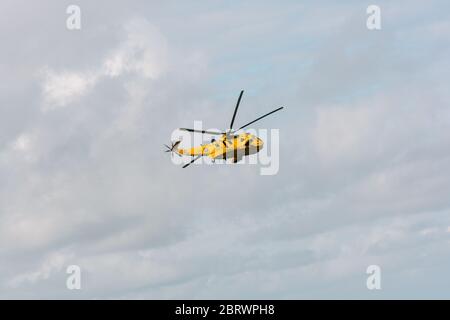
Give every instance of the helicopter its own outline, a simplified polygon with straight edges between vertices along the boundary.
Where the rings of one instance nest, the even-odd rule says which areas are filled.
[[[186,128],[179,128],[179,130],[195,133],[199,133],[220,136],[217,140],[213,138],[210,143],[191,148],[181,149],[179,147],[181,140],[171,143],[171,146],[164,144],[166,148],[165,152],[169,152],[174,153],[180,156],[191,156],[193,159],[182,167],[185,168],[203,156],[208,156],[215,162],[216,159],[226,160],[232,158],[234,163],[236,163],[246,156],[257,153],[263,148],[264,142],[257,136],[247,133],[236,134],[237,132],[262,119],[274,113],[283,109],[284,107],[278,108],[246,124],[235,130],[233,128],[234,123],[244,90],[242,90],[239,95],[229,128],[223,132],[206,130],[198,130]]]

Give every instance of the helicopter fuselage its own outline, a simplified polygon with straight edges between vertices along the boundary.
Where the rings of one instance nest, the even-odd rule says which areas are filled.
[[[217,140],[212,140],[211,143],[189,148],[175,150],[179,155],[192,156],[208,156],[213,159],[232,159],[236,162],[242,159],[243,156],[254,154],[260,151],[263,147],[264,143],[260,138],[248,133],[245,133],[237,135],[223,135]]]

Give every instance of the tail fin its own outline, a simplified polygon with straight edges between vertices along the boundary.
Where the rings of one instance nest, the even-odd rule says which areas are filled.
[[[181,142],[181,140],[179,140],[174,143],[171,143],[171,146],[169,146],[165,144],[164,145],[166,148],[165,152],[168,152],[175,153],[180,156],[182,155],[178,152],[178,147]]]

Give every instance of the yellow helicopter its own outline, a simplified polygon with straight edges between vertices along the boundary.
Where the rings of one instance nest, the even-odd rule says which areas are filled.
[[[243,89],[240,93],[231,121],[230,128],[224,132],[204,130],[199,130],[184,128],[180,128],[179,130],[220,136],[217,140],[212,138],[211,143],[202,145],[195,147],[183,149],[179,149],[179,147],[181,140],[171,144],[171,146],[164,144],[166,148],[165,152],[171,152],[181,156],[191,156],[193,159],[182,167],[185,168],[203,156],[208,156],[214,161],[217,159],[227,159],[232,158],[234,163],[240,161],[244,155],[245,156],[259,152],[263,147],[263,142],[260,138],[248,133],[237,134],[235,133],[258,121],[274,113],[283,109],[283,107],[274,110],[240,127],[239,129],[233,130],[233,126],[239,105],[244,92]]]

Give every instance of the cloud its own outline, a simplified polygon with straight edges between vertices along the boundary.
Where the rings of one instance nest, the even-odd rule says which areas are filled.
[[[45,259],[45,260],[41,265],[38,270],[28,273],[20,274],[14,277],[8,282],[8,286],[12,288],[16,288],[32,284],[49,279],[53,273],[61,271],[67,267],[67,263],[74,257],[71,254],[59,253],[53,253]]]
[[[80,1],[81,10],[89,10],[89,20],[79,32],[68,32],[54,13],[42,15],[46,33],[35,27],[35,13],[24,13],[19,24],[30,31],[29,37],[9,31],[9,44],[19,43],[18,54],[8,60],[15,72],[1,81],[2,106],[0,113],[0,297],[54,298],[374,298],[365,287],[367,265],[380,264],[383,274],[381,297],[448,297],[448,260],[449,192],[449,111],[447,45],[440,40],[447,27],[436,13],[440,3],[414,5],[409,2],[379,4],[388,16],[381,32],[372,33],[365,28],[366,8],[351,2],[337,6],[322,4],[276,6],[272,4],[251,3],[223,8],[219,6],[164,5],[132,1],[132,5],[103,3],[110,8],[105,16],[102,5]],[[277,104],[287,107],[275,117],[266,119],[259,125],[280,128],[280,172],[273,177],[260,177],[258,166],[193,166],[187,171],[173,165],[161,150],[175,128],[192,125],[194,120],[203,119],[207,128],[229,122],[236,96],[242,88],[247,90],[237,118],[244,123]],[[82,269],[82,290],[75,293],[66,289],[66,266],[77,263]],[[432,39],[426,36],[428,30],[434,30]],[[47,13],[57,10],[49,3]],[[37,78],[29,77],[42,69]]]
[[[372,134],[374,129],[373,124],[379,116],[377,110],[368,106],[361,107],[337,106],[328,106],[317,110],[317,124],[314,130],[314,143],[317,149],[318,155],[323,163],[332,163],[344,159],[355,159],[355,153],[365,149],[367,145],[367,140]]]
[[[100,66],[92,66],[90,70],[86,71],[62,71],[58,72],[46,66],[41,73],[43,78],[42,91],[44,99],[42,110],[47,111],[60,107],[64,107],[90,93],[96,84],[106,78],[115,78],[129,73],[138,75],[142,77],[155,80],[161,76],[167,68],[167,42],[159,31],[145,20],[141,19],[134,19],[124,25],[124,30],[127,37],[121,43],[106,56]]]
[[[84,73],[82,72],[61,72],[59,73],[46,68],[45,72],[43,87],[44,102],[43,111],[48,111],[55,108],[65,106],[77,99],[87,94],[93,88],[99,76],[89,72]]]
[[[158,30],[143,19],[136,19],[127,23],[124,28],[127,34],[127,39],[122,42],[117,48],[113,50],[105,60],[103,64],[105,74],[113,78],[129,72],[137,73],[146,78],[155,79],[160,77],[167,67],[167,42]]]

